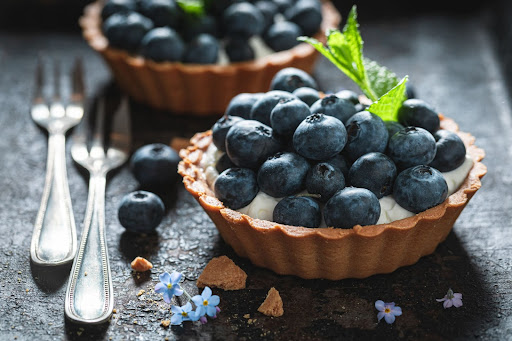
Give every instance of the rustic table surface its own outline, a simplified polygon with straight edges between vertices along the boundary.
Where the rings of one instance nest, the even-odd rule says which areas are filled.
[[[86,327],[69,323],[64,316],[64,295],[70,268],[40,269],[30,264],[29,251],[32,229],[42,193],[47,149],[46,134],[32,122],[29,112],[37,54],[42,53],[47,59],[58,58],[65,68],[69,68],[75,56],[82,56],[85,64],[88,95],[91,102],[103,88],[115,97],[117,90],[103,61],[85,43],[78,32],[0,30],[0,285],[0,340],[157,340],[170,339],[242,340],[279,339],[415,339],[446,340],[475,338],[502,340],[512,338],[512,172],[512,128],[511,103],[497,47],[493,11],[476,11],[461,15],[428,13],[387,20],[364,20],[364,12],[359,13],[366,55],[395,71],[400,76],[409,75],[419,97],[431,103],[441,112],[457,121],[461,129],[474,135],[478,146],[486,151],[485,163],[488,169],[481,188],[460,216],[446,241],[440,244],[434,254],[422,258],[417,264],[399,269],[390,274],[355,280],[304,280],[291,276],[279,276],[270,271],[252,266],[249,261],[238,257],[220,238],[212,222],[179,182],[165,197],[166,216],[155,234],[143,236],[128,234],[117,220],[117,206],[124,195],[139,187],[126,165],[109,179],[106,196],[106,222],[115,300],[115,312],[110,322],[103,325]],[[179,270],[186,276],[185,286],[190,293],[196,293],[195,280],[210,258],[226,254],[248,273],[247,289],[238,291],[214,290],[221,298],[219,317],[205,325],[186,323],[181,327],[162,328],[159,321],[171,318],[163,301],[152,291],[162,271]],[[132,109],[134,148],[153,142],[168,143],[174,137],[190,137],[194,132],[208,129],[215,120],[178,117],[133,102]],[[87,196],[87,178],[71,160],[68,143],[68,174],[73,206],[80,236]],[[319,59],[314,75],[324,90],[331,91],[347,87],[355,90],[349,80],[323,59]],[[284,317],[271,318],[256,312],[270,287],[278,288],[284,303]],[[378,323],[374,303],[378,299],[398,304],[404,312],[394,324]],[[446,309],[434,299],[444,296],[449,287],[463,294],[463,307]],[[136,256],[147,257],[154,265],[153,271],[140,275],[132,273],[130,262]]]

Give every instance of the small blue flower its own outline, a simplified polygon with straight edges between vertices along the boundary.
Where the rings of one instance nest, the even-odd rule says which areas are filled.
[[[217,312],[221,310],[217,310],[217,306],[220,302],[220,299],[218,295],[212,295],[212,291],[207,285],[203,291],[201,295],[192,296],[192,300],[197,307],[197,312],[200,312],[202,316],[206,313],[209,317],[216,317]]]
[[[402,315],[402,311],[400,307],[396,306],[394,302],[389,303],[385,303],[381,300],[376,300],[375,305],[376,309],[380,311],[379,312],[377,316],[379,323],[383,316],[385,320],[388,324],[392,324],[395,320],[395,316],[399,316]]]
[[[170,303],[173,296],[179,296],[183,294],[183,291],[180,286],[179,281],[181,280],[182,274],[173,270],[172,274],[165,272],[159,276],[160,282],[155,287],[155,292],[163,294],[163,298],[166,303]]]
[[[457,308],[462,306],[463,305],[462,300],[462,294],[460,293],[454,293],[452,289],[450,288],[444,298],[440,299],[436,299],[436,301],[441,302],[443,302],[443,306],[445,309],[453,306],[457,307]]]
[[[192,311],[192,306],[190,302],[188,302],[183,306],[179,307],[175,306],[171,306],[171,310],[173,314],[171,318],[171,324],[174,325],[181,325],[183,321],[195,321],[199,320],[200,316],[197,312],[198,311]]]

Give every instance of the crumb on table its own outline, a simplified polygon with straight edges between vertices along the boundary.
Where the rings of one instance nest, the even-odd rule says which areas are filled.
[[[142,272],[147,271],[153,268],[153,266],[151,262],[142,257],[136,257],[131,263],[131,268],[136,271],[138,272]]]
[[[201,288],[206,286],[215,287],[226,290],[235,290],[244,289],[246,285],[247,274],[230,259],[226,256],[222,256],[211,259],[199,277],[196,284]]]
[[[263,302],[258,309],[258,311],[268,316],[278,317],[284,315],[283,303],[278,291],[273,287],[272,287],[267,294],[266,298]]]
[[[170,323],[170,320],[162,320],[161,323],[162,326],[166,328],[169,327]]]

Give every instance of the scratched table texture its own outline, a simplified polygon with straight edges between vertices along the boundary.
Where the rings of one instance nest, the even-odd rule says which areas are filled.
[[[166,215],[155,234],[139,236],[127,233],[117,220],[117,206],[124,195],[139,187],[126,165],[109,178],[106,195],[106,228],[115,299],[115,311],[109,323],[97,326],[74,325],[64,318],[64,295],[70,268],[40,269],[30,265],[29,250],[33,225],[42,195],[47,146],[47,135],[32,122],[29,112],[37,54],[61,60],[66,71],[75,56],[83,56],[89,103],[105,88],[114,101],[118,92],[104,63],[84,42],[79,32],[0,30],[0,273],[0,340],[7,340],[234,340],[399,339],[438,340],[473,339],[496,340],[512,339],[512,232],[511,228],[512,210],[512,127],[511,104],[499,50],[498,35],[494,13],[489,9],[457,15],[433,13],[403,16],[399,18],[365,20],[365,12],[359,11],[365,55],[392,69],[400,76],[408,75],[419,97],[431,103],[439,111],[456,120],[462,130],[474,135],[478,146],[486,150],[484,162],[489,169],[480,189],[460,216],[448,237],[433,253],[411,266],[401,268],[390,274],[376,275],[366,279],[326,280],[304,280],[291,276],[280,276],[270,271],[252,266],[248,260],[238,257],[221,239],[211,221],[180,182],[165,194]],[[213,290],[221,297],[221,313],[205,325],[193,323],[165,328],[159,322],[170,318],[168,309],[153,289],[161,272],[177,270],[185,275],[184,287],[192,294],[197,293],[195,280],[210,258],[226,254],[248,274],[247,289],[236,291]],[[134,148],[153,142],[169,143],[172,137],[190,137],[194,132],[207,130],[215,120],[173,116],[132,102]],[[87,177],[71,160],[68,143],[68,175],[75,217],[80,235],[87,197]],[[314,75],[323,90],[356,89],[349,80],[322,57],[317,63]],[[281,293],[285,311],[283,317],[271,318],[256,312],[271,286]],[[378,299],[398,304],[404,312],[394,324],[378,323],[374,302]],[[444,296],[449,287],[463,294],[463,307],[446,309],[434,299]],[[155,266],[150,272],[139,275],[132,273],[130,262],[137,256],[147,257]]]

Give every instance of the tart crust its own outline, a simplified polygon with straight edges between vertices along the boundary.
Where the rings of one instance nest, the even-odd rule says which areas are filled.
[[[315,62],[319,54],[311,45],[303,42],[291,49],[271,54],[253,61],[233,63],[226,65],[195,65],[169,62],[157,63],[109,46],[108,41],[101,31],[101,17],[102,1],[98,0],[84,7],[84,12],[79,21],[85,39],[91,47],[101,55],[110,68],[120,88],[136,100],[158,109],[171,111],[175,114],[212,115],[219,115],[223,113],[232,98],[242,92],[252,93],[268,91],[273,76],[282,68],[293,67],[312,73]],[[323,1],[322,9],[323,17],[321,29],[314,37],[320,41],[325,42],[325,31],[330,28],[337,28],[341,21],[341,16],[331,1]]]
[[[347,278],[365,278],[375,274],[390,273],[400,267],[414,264],[423,256],[433,253],[440,242],[445,240],[459,215],[474,194],[481,186],[481,179],[487,172],[486,166],[480,162],[485,157],[485,152],[474,145],[474,137],[468,133],[460,132],[456,123],[440,114],[441,128],[456,132],[463,140],[474,164],[462,185],[441,204],[411,217],[391,222],[387,224],[363,226],[357,225],[350,229],[320,228],[310,228],[290,226],[253,218],[225,207],[216,197],[207,184],[204,171],[199,165],[202,156],[212,141],[211,131],[196,134],[191,140],[191,146],[180,151],[181,161],[177,171],[182,175],[185,188],[193,195],[215,224],[224,241],[232,247],[239,256],[249,258],[254,265],[270,269],[279,274],[294,275],[307,279],[320,278],[335,280]]]

